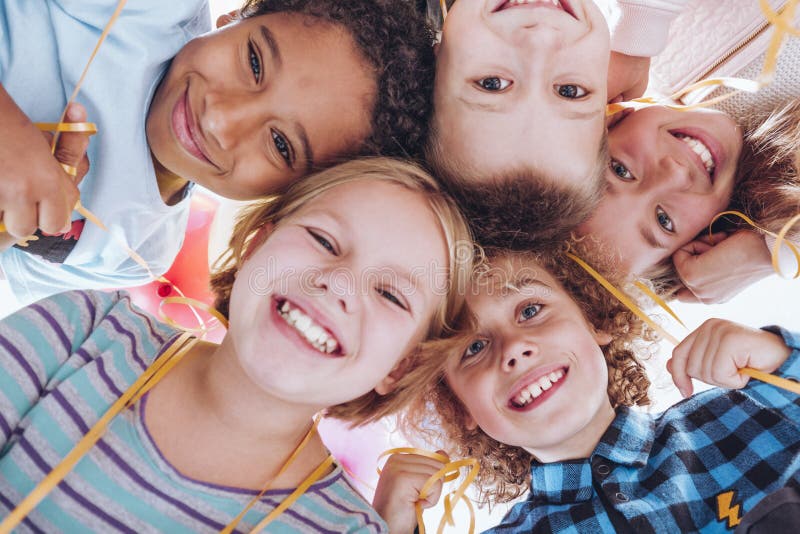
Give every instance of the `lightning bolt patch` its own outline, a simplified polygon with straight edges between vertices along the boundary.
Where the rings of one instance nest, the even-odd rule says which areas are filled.
[[[732,505],[735,498],[735,491],[728,491],[717,495],[718,520],[723,521],[727,519],[728,528],[732,528],[736,526],[741,522],[740,511],[740,504]]]

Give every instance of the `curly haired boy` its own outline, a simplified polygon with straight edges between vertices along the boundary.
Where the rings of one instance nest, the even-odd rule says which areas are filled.
[[[481,469],[477,482],[483,502],[506,502],[529,490],[528,498],[516,504],[493,532],[617,532],[724,531],[734,526],[748,528],[781,518],[796,529],[800,516],[791,516],[787,504],[798,509],[800,476],[796,462],[800,449],[798,396],[759,382],[750,384],[737,370],[746,366],[787,376],[800,376],[800,337],[780,329],[754,330],[720,320],[708,321],[677,347],[667,367],[684,396],[692,393],[690,376],[732,390],[713,389],[699,393],[656,416],[631,407],[647,404],[649,381],[639,360],[653,335],[633,314],[597,284],[560,249],[527,254],[502,252],[492,255],[485,271],[475,276],[468,303],[472,316],[463,322],[460,333],[442,341],[437,349],[448,352],[447,364],[425,394],[407,414],[406,424],[423,436],[435,437],[435,428],[443,429],[443,448],[453,455],[478,458]],[[418,457],[394,456],[388,461],[373,504],[396,532],[411,532],[415,523],[414,505],[423,482],[441,466]]]

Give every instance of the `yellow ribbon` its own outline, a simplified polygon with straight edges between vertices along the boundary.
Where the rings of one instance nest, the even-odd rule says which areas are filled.
[[[418,501],[415,505],[419,534],[426,534],[425,525],[423,519],[423,510],[420,502],[427,498],[433,486],[440,480],[444,483],[450,482],[459,478],[461,469],[467,468],[468,472],[462,482],[457,488],[446,494],[443,502],[444,508],[443,515],[439,522],[437,534],[441,534],[447,526],[456,526],[452,513],[455,505],[461,500],[466,504],[470,521],[467,533],[473,534],[475,527],[475,514],[473,505],[465,493],[467,489],[473,482],[477,476],[480,468],[478,460],[470,458],[452,461],[446,456],[438,453],[410,447],[388,449],[379,456],[378,460],[393,454],[414,454],[433,459],[442,463],[443,467],[427,479],[420,490]],[[381,473],[380,467],[377,474]]]
[[[269,489],[273,481],[283,474],[316,433],[321,418],[318,414],[314,420],[312,426],[289,456],[275,476],[265,484],[260,493],[253,498],[248,504],[225,528],[220,531],[221,534],[231,534],[236,527],[246,514],[263,496]],[[251,530],[251,534],[257,533],[270,523],[297,500],[311,485],[325,475],[335,460],[330,454],[286,499]]]
[[[674,345],[678,345],[680,341],[655,322],[636,305],[631,298],[612,284],[582,259],[570,252],[566,255],[580,266],[624,305],[660,335]],[[783,389],[800,395],[800,383],[751,368],[747,367],[737,370],[741,373]],[[673,316],[673,311],[666,309]]]
[[[709,225],[709,235],[713,237],[712,227],[719,218],[729,215],[735,216],[740,218],[755,229],[776,239],[771,251],[771,259],[773,268],[776,273],[782,277],[787,278],[782,272],[780,268],[779,255],[782,245],[786,245],[794,255],[798,266],[797,270],[791,278],[795,279],[800,277],[800,250],[791,242],[785,239],[785,237],[789,230],[800,221],[800,214],[793,216],[782,228],[777,235],[776,234],[758,225],[750,218],[746,215],[738,211],[732,210],[719,213],[714,217]]]
[[[637,110],[656,105],[660,105],[681,111],[686,111],[703,107],[707,107],[725,100],[741,92],[756,92],[770,83],[774,78],[778,55],[785,36],[800,36],[800,29],[794,28],[791,24],[797,7],[800,0],[789,0],[781,13],[775,12],[766,0],[759,0],[761,10],[768,22],[774,26],[775,30],[766,53],[765,60],[762,70],[757,80],[753,80],[731,77],[723,77],[701,80],[675,93],[666,99],[657,99],[653,97],[645,97],[634,99],[630,101],[608,104],[606,110],[606,116],[611,116],[626,109]],[[722,95],[691,105],[673,104],[682,97],[703,88],[711,86],[725,87],[733,90]]]
[[[100,439],[113,418],[124,409],[133,404],[156,384],[166,372],[174,367],[198,341],[188,333],[183,333],[123,394],[103,415],[53,470],[41,481],[33,489],[0,524],[0,534],[7,534],[14,528],[57,486],[79,461]]]

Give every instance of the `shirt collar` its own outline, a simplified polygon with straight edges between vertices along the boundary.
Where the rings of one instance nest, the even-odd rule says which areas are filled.
[[[555,504],[590,500],[593,494],[592,479],[592,459],[598,456],[602,457],[615,464],[630,466],[645,466],[653,443],[654,421],[646,414],[623,407],[617,409],[617,416],[602,437],[591,458],[542,464],[534,460],[531,467],[531,499],[544,501]]]

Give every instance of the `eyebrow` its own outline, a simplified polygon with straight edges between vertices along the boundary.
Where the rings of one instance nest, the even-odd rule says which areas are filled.
[[[260,26],[262,36],[265,41],[266,42],[275,63],[278,68],[282,67],[282,57],[278,46],[273,34],[265,24]]]
[[[526,288],[530,288],[533,286],[538,286],[547,289],[553,289],[548,284],[530,277],[526,274],[522,273],[517,273],[513,279],[505,284],[506,287],[520,291]]]
[[[584,120],[584,121],[594,119],[603,112],[602,108],[594,111],[584,112],[573,111],[565,112],[563,115],[569,119]]]
[[[640,232],[644,240],[652,247],[658,249],[665,250],[669,250],[668,246],[658,240],[652,230],[644,226],[640,226]]]
[[[294,126],[301,143],[305,157],[305,173],[308,174],[312,171],[314,164],[314,158],[312,149],[305,129],[301,123],[295,121]]]
[[[459,96],[458,99],[468,107],[471,109],[478,111],[486,111],[495,113],[501,111],[501,106],[495,103],[491,104],[481,102],[477,102],[466,98],[462,96]]]

